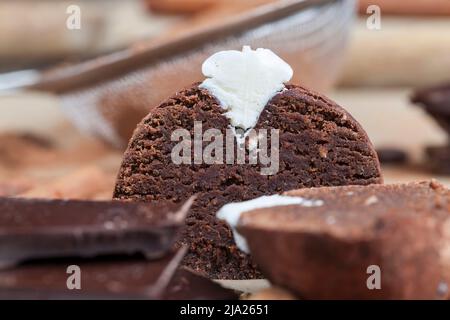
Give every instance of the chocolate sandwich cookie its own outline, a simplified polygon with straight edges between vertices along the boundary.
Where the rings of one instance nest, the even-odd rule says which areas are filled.
[[[38,199],[0,198],[0,263],[3,267],[12,265],[25,260],[44,258],[67,257],[90,257],[102,255],[142,253],[149,258],[159,258],[170,250],[175,240],[180,227],[184,225],[184,221],[193,199],[188,199],[185,203],[177,204],[153,204],[133,202],[109,201],[50,200]]]
[[[434,181],[404,184],[361,186],[327,187],[303,189],[288,192],[268,205],[265,199],[254,199],[250,206],[244,202],[233,206],[234,214],[240,214],[236,227],[237,233],[247,244],[252,256],[271,283],[291,290],[301,297],[309,299],[445,299],[449,298],[450,272],[450,261],[447,254],[450,248],[450,236],[448,230],[450,223],[450,190]]]
[[[227,202],[247,200],[266,194],[280,193],[287,190],[305,187],[346,185],[364,185],[382,182],[377,155],[363,128],[348,112],[324,96],[297,85],[287,84],[292,75],[292,68],[269,50],[244,47],[243,51],[226,51],[217,53],[204,62],[203,71],[207,79],[175,94],[152,110],[137,127],[124,155],[114,191],[114,198],[119,199],[156,202],[163,201],[182,201],[194,194],[198,195],[187,218],[179,245],[185,244],[190,248],[183,264],[195,271],[216,279],[242,279],[262,277],[252,259],[237,247],[227,224],[215,217],[215,212]]]

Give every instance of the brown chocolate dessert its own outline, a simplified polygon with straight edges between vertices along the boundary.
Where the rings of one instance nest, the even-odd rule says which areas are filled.
[[[241,51],[232,50],[218,52],[207,59],[202,66],[202,71],[206,78],[201,84],[195,84],[169,98],[158,106],[153,108],[137,127],[125,153],[118,176],[114,194],[114,198],[159,202],[164,201],[179,202],[194,194],[199,195],[191,209],[179,244],[187,244],[190,249],[184,261],[185,265],[212,278],[227,279],[259,278],[261,275],[249,257],[238,249],[232,238],[231,231],[225,223],[216,219],[216,211],[227,202],[244,200],[303,187],[381,183],[379,162],[373,147],[361,126],[343,109],[325,97],[299,86],[285,85],[293,75],[293,69],[270,50],[260,48],[253,50],[245,45]]]
[[[194,121],[201,121],[204,129],[217,128],[225,135],[230,124],[216,98],[206,90],[194,85],[170,98],[154,109],[138,126],[125,154],[115,187],[114,198],[150,201],[155,202],[164,200],[181,201],[194,194],[199,194],[188,217],[181,243],[189,244],[190,249],[184,262],[186,266],[215,278],[241,279],[262,277],[251,260],[236,248],[227,224],[216,219],[215,212],[226,203],[254,198],[264,194],[271,194],[304,187],[382,183],[377,156],[366,134],[359,124],[341,107],[324,97],[299,86],[289,85],[286,90],[272,98],[260,116],[255,129],[279,129],[279,172],[271,176],[261,175],[261,165],[196,164],[186,165],[175,165],[171,159],[171,151],[178,142],[171,141],[171,133],[178,128],[183,128],[192,133],[194,129]],[[203,141],[203,148],[209,143]]]
[[[426,161],[425,165],[433,172],[437,174],[450,175],[450,145],[445,145],[443,146],[430,146],[426,147],[425,151],[426,157]]]
[[[403,150],[398,148],[388,147],[385,147],[381,148],[377,148],[376,150],[379,160],[382,164],[388,164],[397,165],[404,164],[409,161],[408,160],[408,156],[407,152]]]
[[[411,99],[412,102],[421,106],[428,114],[432,116],[441,127],[450,135],[450,84],[446,84],[435,87],[420,89],[415,92],[414,93]]]
[[[189,199],[186,203],[177,205],[165,206],[143,203],[112,201],[45,200],[39,199],[0,198],[0,267],[10,266],[26,260],[53,257],[90,257],[102,255],[142,253],[148,258],[159,258],[168,252],[175,241],[179,229],[183,226],[185,218],[193,199]]]
[[[442,146],[430,146],[425,149],[426,159],[425,166],[435,173],[442,174],[450,174],[450,84],[445,84],[439,86],[421,89],[414,92],[411,101],[419,105],[439,124],[441,128],[445,130],[447,134],[447,144]]]
[[[169,252],[165,256],[158,259],[147,260],[140,256],[123,256],[97,257],[93,259],[68,258],[62,259],[46,259],[23,264],[10,269],[0,270],[0,300],[7,299],[51,299],[55,300],[64,299],[125,299],[192,300],[235,300],[239,297],[237,292],[223,287],[211,280],[179,266],[186,251],[184,247],[176,253]],[[76,270],[68,266],[79,267],[82,273],[79,281],[80,290],[68,289],[68,277]],[[70,281],[72,285],[77,284]]]
[[[299,197],[305,201],[321,201],[321,205],[307,207],[304,203],[251,210],[241,214],[237,227],[238,232],[245,237],[252,256],[272,283],[291,290],[303,298],[313,299],[445,299],[449,297],[448,287],[450,283],[450,261],[448,254],[450,247],[450,236],[448,229],[450,222],[450,190],[434,181],[404,184],[360,186],[328,187],[295,190],[285,193],[286,198]],[[371,286],[376,284],[375,278],[370,279],[379,267],[379,288]]]
[[[163,299],[168,291],[173,291],[172,286],[178,282],[173,282],[180,262],[186,250],[182,249],[175,253],[170,253],[160,259],[150,261],[137,256],[124,258],[111,257],[100,259],[49,259],[38,262],[24,264],[17,267],[0,271],[0,300],[7,299],[99,299]],[[81,272],[79,283],[69,281],[68,277],[75,272],[77,266]],[[68,283],[75,287],[69,288]],[[71,265],[75,269],[69,269]],[[79,285],[79,289],[74,286]]]

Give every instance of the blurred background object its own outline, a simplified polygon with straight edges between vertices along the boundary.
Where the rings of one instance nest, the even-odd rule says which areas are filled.
[[[419,16],[429,15],[442,16],[450,16],[450,2],[446,0],[413,0],[403,1],[381,0],[359,0],[359,12],[365,14],[368,7],[372,5],[376,5],[382,8],[383,14],[392,15]]]
[[[173,16],[154,14],[145,11],[141,1],[133,0],[126,1],[114,0],[79,0],[75,1],[63,0],[1,0],[0,5],[0,71],[49,65],[59,61],[66,62],[77,61],[122,48],[137,40],[144,39],[150,39],[160,34],[176,23],[180,18]],[[66,11],[71,5],[76,5],[80,8],[81,16],[81,30],[72,30],[66,28],[66,22],[69,16]]]
[[[385,15],[381,9],[381,30],[369,30],[366,25],[368,14],[361,17],[355,26],[353,36],[343,73],[341,77],[340,84],[347,87],[362,86],[384,87],[417,86],[426,86],[438,84],[444,81],[450,81],[450,40],[450,17],[410,16],[395,16]]]
[[[110,198],[116,173],[126,141],[138,121],[161,100],[194,81],[201,81],[200,64],[210,53],[224,49],[239,49],[244,44],[270,48],[289,62],[295,70],[295,82],[325,93],[349,110],[364,127],[379,151],[401,151],[407,160],[382,164],[387,182],[406,181],[436,177],[445,183],[450,181],[443,168],[450,157],[447,134],[424,109],[412,105],[410,98],[416,87],[426,87],[450,83],[450,2],[446,0],[375,1],[333,0],[91,0],[2,0],[0,4],[0,89],[0,146],[0,194],[96,198]],[[81,13],[81,30],[69,30],[66,26],[68,5],[78,5]],[[368,23],[375,13],[368,6],[380,6],[380,29],[369,28]]]
[[[150,10],[155,12],[170,13],[176,13],[187,14],[196,13],[205,10],[214,6],[219,2],[224,2],[220,0],[146,0],[147,5]]]
[[[355,27],[343,74],[341,76],[340,84],[344,86],[376,86],[392,87],[406,86],[410,87],[435,85],[450,80],[450,24],[450,1],[444,0],[415,0],[401,1],[379,0],[359,0],[359,6],[360,18]],[[380,30],[370,30],[367,26],[367,19],[373,14],[369,8],[375,5],[380,8],[381,18]]]
[[[409,160],[401,165],[388,165],[385,161],[384,172],[388,182],[399,181],[407,181],[429,177],[437,177],[448,182],[450,153],[449,138],[442,120],[450,114],[450,97],[443,88],[448,88],[450,80],[450,2],[445,0],[422,0],[400,1],[378,0],[371,1],[359,0],[359,17],[354,27],[344,68],[334,95],[363,125],[379,150],[394,150],[405,152]],[[428,107],[417,96],[425,91],[419,89],[411,102],[412,93],[424,86],[426,92],[433,92],[433,97],[427,96]],[[436,116],[437,110],[430,105],[430,99],[440,104],[440,116]],[[379,28],[370,28],[374,18],[380,20]],[[422,110],[412,104],[422,102]],[[377,18],[377,10],[380,14]]]
[[[300,83],[320,91],[328,89],[336,79],[342,61],[355,7],[355,0],[304,0],[272,1],[252,0],[248,2],[227,1],[216,5],[218,11],[208,11],[204,14],[188,20],[195,23],[186,28],[176,28],[149,41],[140,41],[123,50],[81,63],[53,69],[33,76],[34,81],[24,81],[29,89],[50,91],[61,95],[63,109],[80,130],[103,139],[115,146],[121,147],[125,146],[136,125],[150,110],[166,97],[187,86],[202,79],[201,66],[205,58],[218,51],[232,49],[240,49],[245,45],[270,48],[290,64],[295,71],[292,81]],[[222,12],[223,7],[230,9]]]

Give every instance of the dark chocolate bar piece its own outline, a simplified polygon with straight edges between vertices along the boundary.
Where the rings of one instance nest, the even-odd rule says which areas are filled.
[[[33,259],[67,257],[92,257],[100,255],[127,254],[141,253],[150,258],[159,258],[168,252],[173,244],[179,229],[184,225],[184,221],[193,199],[179,205],[167,204],[156,205],[140,202],[102,201],[54,200],[7,198],[0,198],[0,265],[4,267],[28,260]]]
[[[141,257],[126,258],[122,257],[89,259],[81,259],[65,258],[58,261],[50,260],[28,263],[13,268],[0,270],[0,299],[162,299],[186,252],[186,248],[181,248],[178,252],[167,255],[161,259],[153,260],[147,260]],[[71,277],[79,276],[79,281]],[[73,271],[74,266],[79,271]]]

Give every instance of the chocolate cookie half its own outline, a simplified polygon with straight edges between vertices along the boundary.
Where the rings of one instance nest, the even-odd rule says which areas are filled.
[[[238,249],[228,225],[215,217],[216,211],[228,202],[247,200],[266,194],[273,194],[292,189],[320,186],[363,185],[382,182],[377,155],[364,130],[344,109],[325,97],[300,86],[286,85],[272,94],[264,92],[269,98],[260,111],[250,106],[254,92],[265,91],[257,88],[249,89],[250,93],[232,101],[239,101],[234,109],[224,106],[224,98],[216,91],[205,87],[204,83],[194,85],[174,95],[152,110],[137,127],[125,153],[115,187],[114,198],[157,202],[166,201],[176,202],[184,200],[194,194],[198,195],[190,211],[180,242],[189,246],[189,251],[184,261],[185,265],[212,278],[233,279],[260,278],[261,274],[249,256]],[[274,78],[261,72],[261,77]],[[230,90],[228,86],[224,91],[227,95]],[[247,85],[231,83],[238,87]]]

